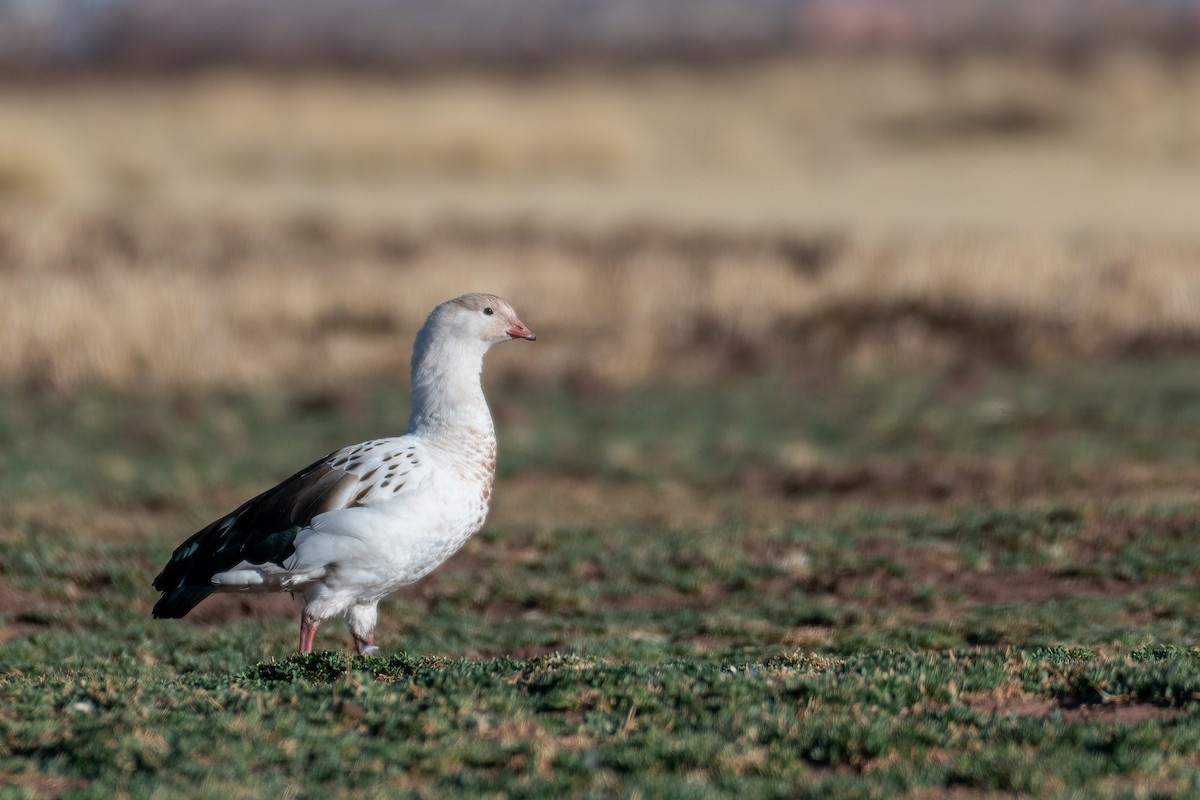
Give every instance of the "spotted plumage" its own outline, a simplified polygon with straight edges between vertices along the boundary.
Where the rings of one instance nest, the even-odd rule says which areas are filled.
[[[514,338],[535,339],[506,301],[492,295],[468,294],[437,306],[416,337],[412,368],[413,407],[408,431],[404,436],[373,440],[334,451],[196,533],[176,549],[153,585],[163,594],[153,609],[156,617],[182,617],[212,592],[289,591],[303,594],[300,651],[311,651],[317,625],[329,617],[344,613],[360,652],[372,651],[378,600],[401,586],[419,580],[451,555],[483,525],[491,497],[496,457],[495,433],[480,383],[483,356],[494,344]]]

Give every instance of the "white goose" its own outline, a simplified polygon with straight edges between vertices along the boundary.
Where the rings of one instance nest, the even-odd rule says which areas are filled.
[[[404,436],[369,441],[333,452],[196,533],[176,549],[152,585],[163,593],[152,611],[156,618],[181,618],[212,592],[300,592],[303,596],[299,652],[311,652],[317,627],[326,619],[344,613],[359,653],[373,653],[378,601],[401,586],[415,582],[440,565],[484,525],[494,480],[496,442],[493,424],[480,381],[484,354],[495,344],[517,338],[536,340],[508,303],[495,295],[467,294],[436,306],[415,339],[412,363],[412,410],[408,431]]]

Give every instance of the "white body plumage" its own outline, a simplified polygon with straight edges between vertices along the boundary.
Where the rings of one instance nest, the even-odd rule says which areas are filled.
[[[308,613],[318,621],[343,613],[355,605],[374,604],[400,587],[415,582],[440,565],[483,527],[488,510],[494,472],[495,437],[489,426],[486,438],[470,441],[469,447],[446,449],[434,443],[425,444],[420,433],[365,443],[336,452],[331,462],[362,481],[347,486],[344,507],[316,515],[294,540],[295,552],[280,565],[241,562],[232,569],[213,576],[212,581],[224,590],[303,592]]]
[[[535,339],[504,300],[494,296],[474,294],[447,301],[435,309],[416,338],[412,370],[413,406],[408,432],[404,436],[371,441],[338,450],[195,535],[179,548],[154,585],[165,592],[155,615],[182,616],[169,606],[171,591],[205,595],[194,579],[202,566],[222,566],[208,575],[208,591],[290,591],[304,595],[300,651],[310,651],[316,627],[324,620],[344,612],[360,652],[371,652],[378,600],[402,586],[419,580],[446,560],[483,526],[491,497],[496,457],[495,431],[480,381],[484,353],[494,344],[513,338]],[[230,553],[253,554],[231,561]]]

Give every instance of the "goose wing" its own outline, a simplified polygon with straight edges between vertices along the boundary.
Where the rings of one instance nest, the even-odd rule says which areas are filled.
[[[211,577],[244,562],[255,564],[273,563],[281,566],[295,551],[294,542],[298,533],[309,526],[315,516],[331,511],[369,505],[409,492],[421,481],[425,453],[420,443],[410,436],[369,441],[332,452],[195,533],[177,548],[152,585],[163,594],[152,611],[155,617],[182,617],[216,588]]]

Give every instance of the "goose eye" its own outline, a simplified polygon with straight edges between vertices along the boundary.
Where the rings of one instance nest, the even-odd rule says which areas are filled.
[[[494,310],[490,307],[486,307],[482,310],[484,314],[490,316],[494,314]]]

